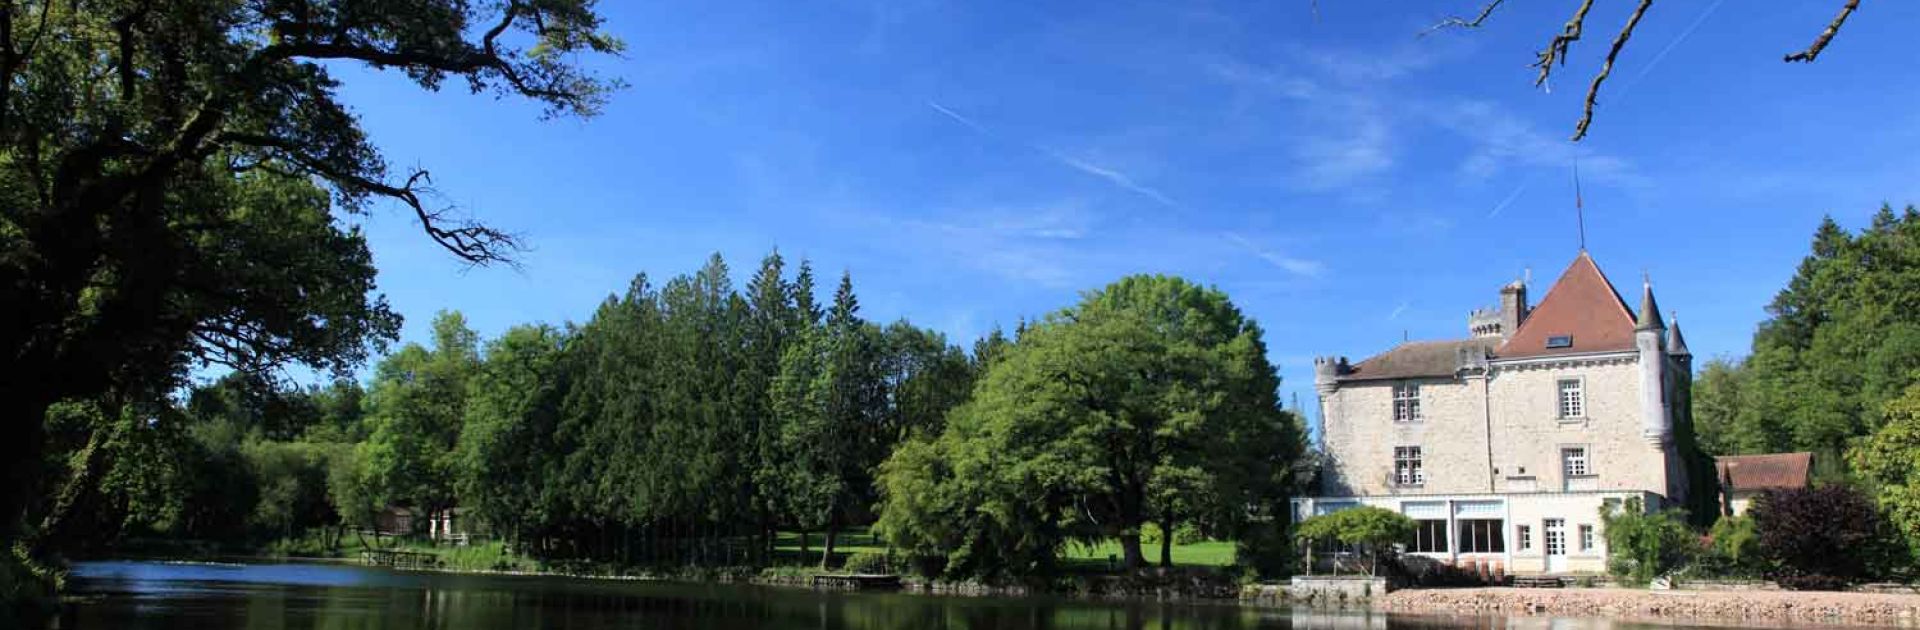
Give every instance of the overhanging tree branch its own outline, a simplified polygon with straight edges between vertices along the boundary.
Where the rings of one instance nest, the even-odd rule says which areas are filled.
[[[1782,61],[1789,62],[1813,62],[1830,42],[1851,14],[1858,6],[1860,0],[1848,0],[1836,16],[1807,49],[1786,55]]]
[[[470,264],[514,263],[513,254],[523,249],[518,239],[512,234],[471,221],[452,218],[448,209],[430,210],[424,204],[421,194],[431,192],[425,185],[431,185],[430,174],[424,170],[415,170],[402,185],[393,185],[340,169],[301,151],[298,145],[284,139],[261,135],[228,132],[220,135],[218,141],[270,150],[279,158],[302,167],[346,191],[388,197],[405,203],[415,214],[428,236],[446,250]]]
[[[1609,76],[1617,56],[1654,0],[1641,0],[1614,40],[1600,72],[1595,76],[1585,97],[1583,114],[1577,124],[1572,140],[1579,141],[1585,136],[1592,119],[1598,93],[1602,84]]]
[[[1593,0],[1583,0],[1573,15],[1563,27],[1562,31],[1554,36],[1544,50],[1537,55],[1537,60],[1534,66],[1540,70],[1535,82],[1536,87],[1544,86],[1549,77],[1556,60],[1563,66],[1567,52],[1571,44],[1581,38],[1583,30],[1585,18],[1592,6]]]
[[[1501,4],[1505,0],[1492,0],[1486,4],[1476,16],[1470,20],[1459,16],[1451,16],[1433,25],[1421,33],[1423,37],[1433,32],[1448,28],[1479,28]]]

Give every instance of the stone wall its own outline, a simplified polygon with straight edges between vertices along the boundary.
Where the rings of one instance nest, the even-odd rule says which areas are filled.
[[[1422,420],[1396,423],[1393,415],[1392,386],[1406,381],[1369,381],[1345,383],[1326,400],[1323,440],[1329,456],[1325,493],[1332,496],[1438,494],[1484,492],[1490,491],[1487,461],[1487,429],[1482,380],[1418,379],[1421,387]],[[1427,481],[1419,487],[1397,486],[1388,482],[1394,470],[1394,447],[1415,446],[1422,448],[1422,465]]]
[[[1493,416],[1496,486],[1499,491],[1560,490],[1570,488],[1584,490],[1636,490],[1667,494],[1665,452],[1640,436],[1641,409],[1637,358],[1600,361],[1497,366],[1489,388]],[[1559,419],[1557,382],[1564,379],[1580,379],[1584,385],[1584,418]],[[1592,479],[1565,479],[1560,459],[1562,447],[1586,446]]]

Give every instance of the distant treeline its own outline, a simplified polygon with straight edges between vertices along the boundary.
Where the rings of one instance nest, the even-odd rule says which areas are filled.
[[[779,531],[820,532],[828,556],[846,527],[874,524],[900,557],[928,572],[958,577],[1020,577],[1051,572],[1067,542],[1120,539],[1130,567],[1145,563],[1139,535],[1150,524],[1244,542],[1247,563],[1277,570],[1284,555],[1285,497],[1300,482],[1305,440],[1297,416],[1280,408],[1260,331],[1218,291],[1164,276],[1131,276],[1008,335],[996,329],[964,351],[940,334],[902,321],[882,325],[862,319],[851,279],[843,274],[827,302],[817,301],[814,274],[806,261],[793,274],[777,252],[766,257],[741,291],[717,254],[698,271],[656,286],[643,274],[581,324],[517,326],[484,342],[454,311],[435,317],[431,346],[409,344],[380,359],[370,380],[294,388],[241,372],[195,388],[173,405],[124,406],[121,419],[102,417],[101,404],[63,405],[54,416],[75,427],[110,426],[116,431],[74,431],[97,442],[54,449],[68,455],[95,446],[111,463],[61,528],[73,549],[132,538],[215,541],[244,547],[300,538],[326,547],[374,526],[381,511],[403,506],[423,516],[456,507],[525,554],[544,559],[687,565],[762,565],[772,562]]]

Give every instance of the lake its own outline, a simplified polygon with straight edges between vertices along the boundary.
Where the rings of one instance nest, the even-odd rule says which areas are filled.
[[[60,619],[61,630],[290,630],[422,628],[443,629],[709,629],[1030,629],[1079,630],[1102,629],[1212,630],[1290,628],[1542,628],[1582,630],[1670,627],[1575,619],[1410,616],[1211,604],[1167,604],[1152,602],[1096,602],[1046,597],[1010,598],[826,592],[774,587],[405,572],[347,565],[293,564],[205,565],[140,562],[92,562],[75,565],[70,585],[73,594]]]

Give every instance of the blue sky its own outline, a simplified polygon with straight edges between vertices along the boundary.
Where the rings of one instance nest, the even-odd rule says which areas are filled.
[[[1495,303],[1498,286],[1531,270],[1537,297],[1577,253],[1570,170],[1577,157],[1584,187],[1589,251],[1622,289],[1650,272],[1664,307],[1678,310],[1696,355],[1742,355],[1769,299],[1791,274],[1823,213],[1856,228],[1883,202],[1920,202],[1920,88],[1909,43],[1920,5],[1883,2],[1861,10],[1814,66],[1781,64],[1782,54],[1805,46],[1833,14],[1838,2],[1778,2],[1759,12],[1722,2],[1656,3],[1618,63],[1587,142],[1567,143],[1586,86],[1628,3],[1601,3],[1548,92],[1533,88],[1531,62],[1573,3],[1508,3],[1484,29],[1415,36],[1448,12],[1472,12],[1476,2],[1320,1],[1318,20],[1307,0],[1195,2],[904,2],[604,2],[608,26],[630,45],[625,57],[590,64],[629,83],[598,119],[540,121],[536,105],[453,90],[425,93],[396,75],[342,68],[343,95],[396,169],[427,167],[445,202],[527,237],[522,269],[465,269],[422,236],[407,214],[391,207],[364,218],[380,271],[380,289],[407,319],[405,339],[423,340],[433,311],[457,308],[487,337],[518,323],[579,321],[639,271],[660,277],[694,270],[714,251],[728,258],[740,283],[769,249],[812,260],[824,276],[850,270],[869,318],[913,320],[965,345],[989,328],[1051,311],[1126,273],[1171,272],[1220,287],[1262,324],[1288,393],[1310,399],[1311,356],[1340,353],[1359,360],[1403,339],[1464,337],[1468,310]]]

